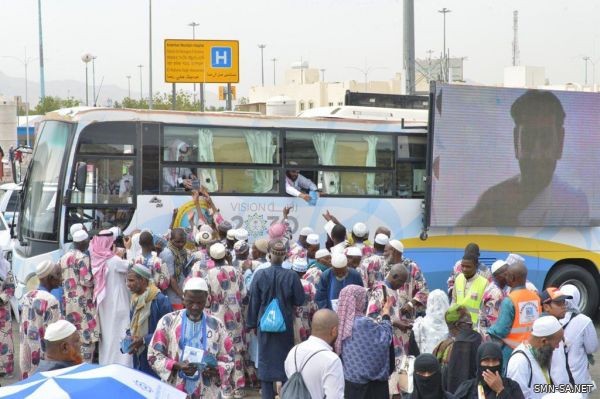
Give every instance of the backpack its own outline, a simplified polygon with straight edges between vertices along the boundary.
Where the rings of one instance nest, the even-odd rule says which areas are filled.
[[[294,353],[294,363],[296,370],[282,387],[280,397],[282,399],[312,399],[311,395],[307,388],[302,376],[301,373],[304,367],[309,361],[313,356],[320,352],[326,351],[326,349],[319,350],[311,354],[298,371],[296,359],[297,351],[298,347],[296,347]]]

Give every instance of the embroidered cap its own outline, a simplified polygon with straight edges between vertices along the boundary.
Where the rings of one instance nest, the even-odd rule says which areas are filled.
[[[204,278],[198,277],[193,277],[189,279],[188,279],[185,284],[183,290],[184,292],[189,291],[203,291],[208,292],[208,287],[207,283]]]

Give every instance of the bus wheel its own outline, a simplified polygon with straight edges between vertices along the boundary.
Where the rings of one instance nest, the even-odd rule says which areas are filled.
[[[581,298],[579,306],[580,312],[585,314],[593,318],[598,309],[599,303],[599,295],[595,277],[588,271],[578,265],[564,264],[550,276],[546,282],[546,286],[559,287],[564,284],[571,284],[577,287],[580,293]]]

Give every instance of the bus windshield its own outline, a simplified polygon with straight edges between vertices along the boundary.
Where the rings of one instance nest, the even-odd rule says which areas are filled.
[[[48,121],[43,124],[37,141],[29,172],[23,189],[24,193],[24,202],[22,206],[20,229],[21,237],[52,241],[58,241],[58,231],[56,224],[57,192],[61,178],[61,170],[64,163],[69,139],[72,129],[72,125],[68,123],[55,121]]]

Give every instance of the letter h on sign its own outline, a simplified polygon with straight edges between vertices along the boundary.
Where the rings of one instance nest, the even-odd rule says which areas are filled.
[[[231,47],[211,47],[211,68],[231,68],[232,64],[232,51]]]

